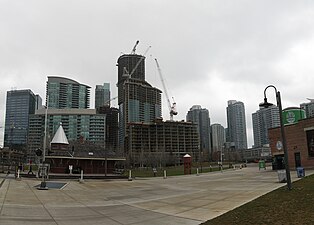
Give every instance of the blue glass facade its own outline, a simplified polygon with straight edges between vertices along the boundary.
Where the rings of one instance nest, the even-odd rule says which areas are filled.
[[[84,109],[89,108],[90,96],[90,87],[86,85],[82,84],[70,79],[61,77],[49,76],[47,83],[47,88],[46,93],[49,98],[48,107],[51,108],[62,109],[67,108],[71,108]]]
[[[88,140],[96,144],[103,146],[104,142],[104,133],[105,121],[106,115],[102,114],[96,114],[96,110],[92,109],[48,109],[47,128],[47,132],[48,144],[49,144],[57,130],[61,122],[65,133],[69,141],[76,140]],[[42,148],[43,144],[44,135],[45,113],[45,109],[36,111],[35,115],[30,115],[29,136],[29,155],[32,155],[34,150],[38,148]]]
[[[109,83],[105,83],[102,85],[96,85],[95,94],[95,107],[96,109],[100,107],[106,106],[110,106],[110,85]]]
[[[17,149],[26,145],[27,143],[28,126],[29,118],[30,114],[34,114],[36,105],[36,98],[31,90],[13,90],[7,92],[6,107],[5,129],[4,138],[4,147],[13,147]]]

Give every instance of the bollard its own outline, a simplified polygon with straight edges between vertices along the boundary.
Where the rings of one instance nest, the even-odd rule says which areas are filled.
[[[129,174],[128,181],[132,181],[132,174],[131,170],[129,170]]]
[[[197,168],[196,171],[196,175],[199,176],[199,168]]]
[[[166,170],[164,170],[164,179],[168,178],[167,177]]]
[[[79,180],[80,183],[83,183],[84,182],[83,177],[83,170],[81,170],[81,176]]]
[[[234,171],[236,168],[235,164],[233,167]]]
[[[20,180],[21,180],[20,175],[20,169],[18,169],[17,174],[17,178],[15,179]]]

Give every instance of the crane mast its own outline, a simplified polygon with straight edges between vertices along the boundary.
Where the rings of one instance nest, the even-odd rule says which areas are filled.
[[[157,67],[160,77],[163,87],[166,97],[168,105],[168,106],[170,113],[170,121],[173,121],[173,116],[178,114],[178,112],[176,110],[176,104],[173,97],[172,100],[173,98],[173,103],[171,104],[168,94],[167,90],[162,74],[161,69],[159,65],[158,61],[155,57],[155,60]]]

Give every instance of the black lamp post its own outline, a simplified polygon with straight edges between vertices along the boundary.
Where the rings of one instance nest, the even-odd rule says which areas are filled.
[[[274,88],[275,89],[277,105],[279,109],[280,127],[284,153],[285,167],[286,172],[287,184],[288,190],[290,190],[292,189],[290,171],[288,159],[288,154],[286,140],[285,133],[282,116],[282,107],[280,93],[276,88],[274,85],[270,85],[266,87],[264,91],[264,102],[258,105],[261,107],[267,108],[273,105],[272,103],[267,102],[266,94],[266,90],[270,87]]]

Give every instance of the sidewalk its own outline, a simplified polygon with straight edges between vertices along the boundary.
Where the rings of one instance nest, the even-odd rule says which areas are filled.
[[[75,181],[63,180],[59,182],[68,182],[64,189],[37,190],[34,186],[40,184],[40,180],[23,178],[20,182],[14,179],[6,179],[0,190],[0,202],[1,206],[0,225],[38,224],[43,225],[58,224],[67,225],[74,224],[78,225],[83,224],[170,224],[199,224],[235,208],[285,184],[278,182],[277,172],[268,169],[259,171],[257,165],[247,167],[247,168],[202,174],[200,176],[192,175],[163,178],[159,177],[129,181],[125,180],[88,180],[83,183]],[[296,174],[292,170],[291,175],[292,179],[296,181]],[[314,172],[306,171],[306,176]]]

